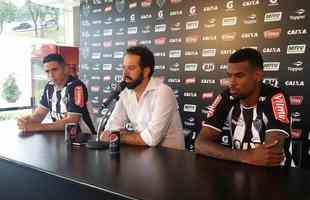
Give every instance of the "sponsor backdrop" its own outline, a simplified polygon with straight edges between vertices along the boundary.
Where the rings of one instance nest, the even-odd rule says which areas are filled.
[[[173,88],[177,97],[185,131],[187,148],[193,150],[193,140],[201,128],[201,124],[206,115],[207,108],[227,83],[226,79],[227,60],[230,55],[238,49],[245,47],[250,47],[258,49],[264,57],[265,82],[284,89],[288,93],[292,110],[292,134],[294,138],[294,154],[296,161],[300,160],[299,155],[303,154],[303,163],[308,163],[308,142],[309,132],[305,126],[307,100],[310,94],[306,92],[306,81],[305,77],[310,60],[308,53],[309,37],[309,11],[307,6],[308,0],[282,1],[276,0],[154,0],[86,0],[81,3],[81,37],[80,62],[81,78],[88,86],[93,111],[99,117],[98,111],[103,99],[107,97],[113,89],[113,84],[122,81],[122,59],[126,47],[139,44],[148,46],[154,53],[156,61],[155,75],[163,78],[164,82]],[[304,141],[302,147],[300,141]]]

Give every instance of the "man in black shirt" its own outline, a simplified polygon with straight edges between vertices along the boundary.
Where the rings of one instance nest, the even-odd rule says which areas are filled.
[[[95,133],[86,105],[88,96],[86,86],[77,78],[69,75],[68,70],[61,55],[55,54],[50,54],[43,59],[43,67],[50,80],[46,85],[40,101],[40,105],[36,109],[32,115],[19,118],[17,124],[20,129],[24,131],[47,131],[64,130],[65,124],[68,123],[79,123],[83,119],[88,126],[92,133]],[[53,122],[51,123],[41,123],[49,112]]]
[[[263,73],[263,60],[261,55],[257,50],[246,48],[238,51],[231,55],[228,66],[229,88],[216,97],[212,105],[208,107],[207,119],[204,123],[202,130],[196,141],[196,153],[221,159],[236,161],[249,164],[263,166],[278,166],[284,161],[284,143],[285,139],[290,137],[289,124],[289,112],[287,106],[287,100],[286,96],[282,90],[262,83]]]

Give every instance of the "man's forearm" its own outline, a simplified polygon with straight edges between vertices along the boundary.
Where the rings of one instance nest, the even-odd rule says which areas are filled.
[[[221,159],[234,161],[241,162],[245,162],[245,160],[243,158],[244,154],[248,153],[247,152],[233,149],[225,147],[223,145],[215,143],[216,142],[210,141],[205,141],[204,143],[200,142],[196,143],[195,152],[199,154],[216,158]]]
[[[52,123],[47,123],[43,124],[39,122],[33,122],[28,124],[26,130],[29,131],[63,131],[65,126],[66,125],[62,122],[58,122],[60,121]]]
[[[146,146],[145,142],[142,139],[139,133],[135,132],[133,132],[121,131],[121,143],[123,143],[133,145],[137,145]]]
[[[66,123],[78,123],[80,119],[75,117],[74,119],[70,117],[68,117],[61,120],[58,120],[52,123],[45,123],[43,124],[39,122],[28,123],[26,129],[28,131],[63,131]]]

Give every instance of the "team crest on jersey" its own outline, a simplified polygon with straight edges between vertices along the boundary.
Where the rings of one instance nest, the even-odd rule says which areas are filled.
[[[282,94],[284,93],[276,93],[271,99],[272,106],[274,115],[276,119],[282,122],[287,124],[289,123],[288,116],[288,111],[284,95]]]
[[[222,96],[220,95],[219,94],[213,102],[212,105],[208,107],[207,116],[207,118],[211,118],[214,114],[216,108],[222,99]]]
[[[81,86],[76,86],[74,89],[74,101],[75,105],[79,106],[80,107],[84,107],[85,103],[84,98],[83,87]]]

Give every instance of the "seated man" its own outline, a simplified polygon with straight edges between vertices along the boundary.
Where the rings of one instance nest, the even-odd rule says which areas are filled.
[[[68,70],[61,55],[55,54],[50,54],[43,59],[43,67],[50,80],[46,85],[40,101],[39,106],[35,110],[32,115],[19,118],[17,124],[20,129],[27,132],[38,131],[49,131],[64,130],[64,128],[66,123],[79,123],[81,118],[82,117],[87,125],[88,125],[92,133],[96,132],[91,121],[86,104],[88,95],[86,86],[78,79],[72,76],[68,75]],[[49,112],[54,123],[41,123]]]
[[[289,130],[289,115],[286,97],[282,90],[262,83],[263,73],[263,60],[261,54],[254,49],[246,48],[238,51],[231,55],[229,59],[228,67],[229,89],[217,96],[212,105],[208,107],[207,119],[204,123],[202,130],[195,143],[196,153],[221,159],[236,161],[249,164],[263,166],[276,166],[280,165],[284,158],[284,150],[283,145],[285,139],[290,137]],[[228,132],[225,140],[220,139],[224,132]],[[225,141],[224,146],[218,143]]]
[[[184,149],[184,137],[179,113],[177,109],[177,101],[171,88],[164,84],[158,79],[152,77],[155,63],[153,54],[148,48],[140,46],[128,48],[123,60],[123,77],[127,84],[126,88],[120,95],[119,101],[117,102],[109,120],[108,121],[104,131],[101,135],[101,141],[109,141],[110,130],[121,130],[128,121],[132,123],[134,132],[121,131],[120,138],[121,143],[136,145],[156,146],[158,145],[171,148],[180,149]]]

